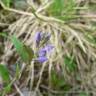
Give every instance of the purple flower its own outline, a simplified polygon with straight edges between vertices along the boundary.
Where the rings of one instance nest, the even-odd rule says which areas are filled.
[[[46,54],[50,52],[54,47],[54,45],[53,47],[50,43],[49,45],[47,45],[38,51],[38,56],[39,56],[36,60],[41,63],[42,63],[48,60],[48,57],[47,59]],[[41,32],[37,32],[35,36],[36,46],[38,47],[40,43],[41,40],[45,40],[46,42],[43,43],[45,44],[47,41],[46,40],[49,40],[51,35],[49,34],[43,34],[45,33],[42,34]]]
[[[45,46],[42,50],[46,50],[44,51],[49,52],[55,47],[53,45],[49,45]]]
[[[41,39],[41,32],[37,32],[35,36],[36,45],[37,43],[38,45]]]
[[[46,50],[42,49],[40,51],[39,49],[38,55],[39,53],[39,57],[47,55],[46,54]]]
[[[37,60],[38,62],[43,63],[48,60],[48,58],[44,56],[40,56],[42,57],[38,57]]]
[[[39,53],[38,51],[39,56],[45,56],[47,52],[49,52],[55,47],[51,45],[48,45],[43,48],[39,50]]]

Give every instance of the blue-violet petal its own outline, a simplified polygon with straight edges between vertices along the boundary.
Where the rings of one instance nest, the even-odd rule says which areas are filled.
[[[37,60],[38,62],[43,63],[48,60],[48,58],[44,56],[45,57],[41,56],[43,57],[38,57]]]

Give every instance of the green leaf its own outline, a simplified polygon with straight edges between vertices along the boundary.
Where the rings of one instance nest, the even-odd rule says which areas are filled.
[[[82,92],[78,95],[81,96],[90,96],[86,94],[88,93],[84,92]]]
[[[72,18],[73,19],[74,18],[73,13],[74,15],[76,11],[75,7],[76,5],[74,0],[53,0],[53,3],[49,6],[48,11],[49,15],[50,15],[62,20],[67,20]]]
[[[88,41],[89,42],[95,46],[96,48],[96,38],[94,34],[94,36],[91,34],[85,34],[86,38]]]
[[[13,37],[12,35],[11,40],[13,43],[18,53],[23,61],[27,63],[30,63],[34,55],[34,54],[31,48],[25,45],[18,39],[14,36]]]
[[[67,84],[63,76],[62,75],[60,76],[61,75],[57,74],[55,70],[52,70],[51,75],[51,79],[52,85],[57,91],[57,89],[67,91],[72,87],[68,84]]]
[[[17,79],[19,78],[20,70],[19,64],[16,64],[16,74],[15,75]]]
[[[12,0],[2,0],[5,5],[5,6],[10,7],[11,1]]]
[[[9,35],[3,32],[2,33],[1,31],[0,36],[7,38],[10,38],[7,36]]]
[[[66,56],[64,58],[64,63],[70,72],[71,72],[75,71],[77,67],[75,63],[74,58]]]
[[[62,11],[63,7],[63,5],[64,1],[62,0],[54,0],[52,5],[51,5],[49,9],[49,13],[55,16],[58,15],[60,15]]]
[[[58,81],[57,75],[53,69],[51,73],[53,73],[51,75],[51,79],[52,83],[54,86],[58,86],[59,79]]]
[[[0,65],[0,75],[1,75],[3,80],[5,83],[9,83],[10,79],[9,74],[9,72],[6,66],[1,64]]]
[[[75,8],[76,5],[74,0],[70,0],[68,1],[68,0],[62,0],[65,1],[64,3],[66,4],[64,4],[64,13],[66,13],[67,16],[68,14],[73,14],[75,10],[74,8]],[[66,2],[66,3],[65,3]]]
[[[51,78],[51,80],[54,86],[60,87],[61,85],[65,84],[64,78],[60,78],[53,69],[52,71]]]
[[[12,88],[12,84],[8,84],[4,89],[4,92],[7,93],[11,92]]]

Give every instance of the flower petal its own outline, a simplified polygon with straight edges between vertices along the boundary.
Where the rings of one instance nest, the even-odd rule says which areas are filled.
[[[38,53],[40,57],[43,56],[47,55],[46,54],[46,50],[41,49],[41,51],[40,49]]]
[[[50,52],[54,47],[53,45],[47,45],[47,47],[46,45],[44,49],[46,50],[46,52]]]
[[[38,61],[41,63],[43,63],[48,60],[47,57],[43,57],[42,55],[42,57],[38,57],[37,60]]]
[[[39,43],[41,39],[41,32],[37,32],[35,36],[35,39],[36,43]]]

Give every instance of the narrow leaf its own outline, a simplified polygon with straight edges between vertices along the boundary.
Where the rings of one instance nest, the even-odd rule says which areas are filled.
[[[76,18],[77,17],[74,17],[75,12],[76,14],[76,9],[75,8],[76,4],[74,0],[53,0],[53,2],[48,9],[48,11],[49,15],[50,15],[62,20],[68,20]]]
[[[32,49],[25,45],[18,39],[14,36],[13,35],[11,39],[18,53],[23,61],[27,63],[30,63],[33,57],[33,53]]]
[[[19,78],[20,70],[19,64],[16,64],[16,74],[15,75],[17,79]]]
[[[77,70],[76,69],[76,65],[74,59],[74,58],[66,56],[64,59],[64,63],[70,72]]]
[[[10,7],[11,1],[12,0],[2,0],[5,5],[5,6]]]
[[[1,64],[0,65],[0,74],[2,77],[4,81],[4,82],[8,83],[10,81],[9,72],[6,66]]]

